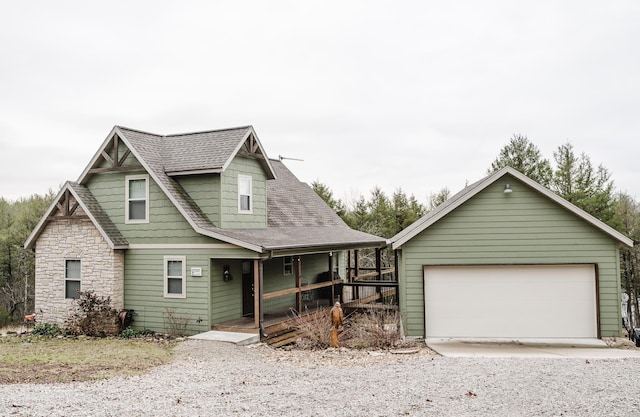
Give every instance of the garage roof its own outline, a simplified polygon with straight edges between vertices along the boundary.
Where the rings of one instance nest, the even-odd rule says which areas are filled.
[[[631,247],[633,246],[633,240],[625,236],[588,213],[511,167],[505,167],[500,170],[492,174],[477,182],[470,185],[451,197],[439,206],[394,236],[389,241],[392,245],[393,249],[397,249],[427,228],[448,214],[486,188],[507,174],[512,176],[519,180],[531,188],[555,202],[621,243]]]

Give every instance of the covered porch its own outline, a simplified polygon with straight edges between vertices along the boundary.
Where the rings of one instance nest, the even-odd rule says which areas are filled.
[[[244,265],[243,270],[250,273],[251,285],[243,285],[243,303],[252,302],[252,308],[243,307],[243,314],[211,325],[212,330],[261,334],[261,339],[268,342],[274,338],[281,338],[282,334],[295,328],[294,318],[298,315],[313,314],[321,314],[332,306],[336,301],[340,301],[345,309],[372,307],[379,305],[392,305],[397,309],[397,282],[394,267],[382,265],[380,253],[381,248],[371,248],[370,251],[375,251],[375,267],[360,266],[359,250],[333,251],[310,256],[301,254],[267,259],[257,259],[242,262],[251,262],[251,269]],[[286,285],[282,285],[283,277],[274,272],[274,260],[283,264],[285,274],[290,270],[291,279],[286,279]],[[278,285],[274,285],[272,281],[278,281]],[[247,280],[249,276],[244,276],[243,281]]]

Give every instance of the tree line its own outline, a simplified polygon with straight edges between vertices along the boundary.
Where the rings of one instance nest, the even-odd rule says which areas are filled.
[[[0,326],[4,326],[20,317],[34,312],[35,258],[33,252],[22,247],[23,244],[53,200],[55,194],[51,191],[44,196],[36,195],[13,202],[0,197]]]

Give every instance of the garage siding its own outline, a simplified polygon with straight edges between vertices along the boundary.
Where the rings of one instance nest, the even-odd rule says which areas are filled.
[[[424,306],[423,265],[483,265],[584,264],[589,263],[597,265],[599,282],[600,324],[601,336],[618,336],[620,332],[620,285],[618,261],[618,242],[555,203],[512,177],[507,176],[488,187],[403,245],[399,251],[400,285],[401,291],[400,298],[407,334],[411,336],[424,336]],[[504,183],[511,183],[513,193],[503,194]]]

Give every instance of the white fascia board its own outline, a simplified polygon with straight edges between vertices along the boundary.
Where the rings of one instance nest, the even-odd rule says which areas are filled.
[[[625,236],[600,220],[551,191],[513,168],[507,167],[498,172],[505,171],[515,177],[537,191],[541,193],[557,203],[574,214],[582,218],[589,223],[620,242],[630,247],[633,247],[633,240]]]
[[[98,150],[92,158],[89,163],[79,177],[76,183],[82,184],[82,182],[92,168],[95,163],[101,155],[104,150],[110,141],[113,140],[114,135],[118,133],[118,135],[122,140],[122,134],[118,127],[119,126],[114,126],[101,145]],[[130,150],[129,143],[127,145]]]
[[[34,242],[41,233],[49,217],[60,201],[61,198],[67,190],[72,194],[80,206],[106,241],[111,249],[122,249],[122,247],[117,248],[106,232],[102,228],[93,215],[89,210],[70,185],[69,182],[66,182],[54,199],[52,203],[49,207],[25,242],[24,247],[28,249],[32,247]]]
[[[625,236],[588,213],[554,193],[545,187],[511,167],[505,167],[482,180],[469,189],[467,193],[460,195],[458,199],[447,204],[440,210],[436,209],[431,214],[433,215],[428,214],[403,231],[399,233],[391,239],[393,250],[398,249],[405,243],[467,201],[493,183],[507,174],[511,175],[531,188],[537,191],[589,223],[620,242],[630,247],[633,247],[633,240]]]
[[[270,172],[268,173],[276,180],[276,175],[274,170],[271,164],[264,148],[259,140],[257,135],[254,130],[252,126],[249,126],[247,132],[231,154],[229,158],[223,166],[221,171],[226,171],[226,170],[241,148],[249,137],[250,137],[252,134],[264,158],[264,160]]]

